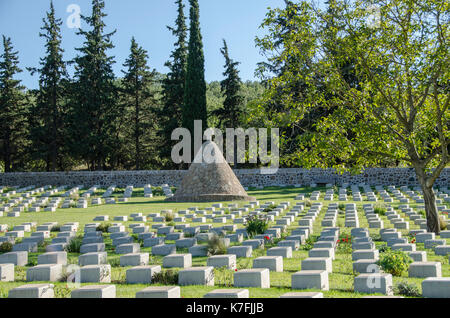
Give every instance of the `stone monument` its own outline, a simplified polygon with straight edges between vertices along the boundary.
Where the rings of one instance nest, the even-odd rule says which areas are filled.
[[[166,200],[176,202],[200,202],[223,201],[256,201],[255,197],[248,196],[242,185],[225,159],[217,144],[211,141],[206,141],[196,155],[194,161],[190,166],[188,171],[174,195]]]

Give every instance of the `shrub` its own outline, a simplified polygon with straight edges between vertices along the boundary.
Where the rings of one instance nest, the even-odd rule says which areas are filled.
[[[267,212],[266,213],[271,211],[276,208],[276,205],[272,204],[270,205],[263,210],[263,212]]]
[[[384,206],[377,204],[374,208],[374,213],[380,215],[384,216],[386,213],[386,208]]]
[[[174,219],[174,213],[171,211],[167,211],[165,214],[165,221],[168,222],[172,222]]]
[[[172,222],[167,223],[167,226],[175,226],[175,222],[171,221]]]
[[[67,245],[66,248],[65,248],[68,253],[80,253],[80,249],[82,244],[82,239],[84,239],[80,236],[74,238],[72,238]]]
[[[423,210],[419,210],[418,213],[424,218],[426,218],[426,212]]]
[[[380,258],[377,263],[381,268],[382,270],[395,276],[401,276],[403,272],[407,271],[410,263],[413,261],[405,252],[398,250],[394,250],[388,249],[383,253],[381,253]]]
[[[405,281],[403,281],[396,284],[395,289],[395,293],[399,295],[410,297],[420,297],[422,296],[418,287],[414,284],[410,284]]]
[[[257,216],[252,216],[247,219],[247,224],[246,228],[247,234],[251,237],[252,237],[259,234],[264,234],[267,230],[269,226],[269,222],[265,219],[264,218],[260,218]]]
[[[208,240],[207,252],[209,256],[216,255],[223,255],[227,253],[227,246],[224,244],[224,240],[217,235],[215,233],[209,241]]]
[[[303,245],[301,245],[301,249],[307,251],[311,250],[312,248],[313,250],[313,246],[315,242],[315,238],[314,237],[310,237],[305,240],[305,244]]]
[[[342,254],[350,254],[352,253],[352,249],[351,236],[349,239],[348,235],[346,236],[342,235],[337,241],[337,253]]]
[[[6,253],[11,252],[13,248],[13,244],[10,242],[4,242],[0,244],[0,253]]]
[[[341,203],[338,205],[338,209],[342,211],[346,210],[345,209],[345,204]]]
[[[56,225],[51,228],[51,232],[60,232],[60,226],[58,225]]]
[[[109,223],[102,223],[95,229],[98,231],[105,233],[107,233],[109,228],[112,225]]]
[[[229,267],[223,266],[225,267],[215,268],[214,270],[215,284],[218,286],[229,287],[233,287],[233,277],[234,273],[227,268]]]
[[[312,205],[312,203],[310,199],[305,199],[304,203],[305,201],[305,204],[306,207],[311,207]]]
[[[174,270],[164,270],[162,271],[154,274],[152,278],[152,284],[173,285],[177,285],[178,283],[178,272]]]

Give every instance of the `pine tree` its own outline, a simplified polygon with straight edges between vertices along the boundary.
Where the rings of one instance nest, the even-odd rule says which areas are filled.
[[[239,72],[237,67],[240,63],[232,60],[229,55],[227,43],[223,40],[224,47],[220,50],[225,59],[225,64],[224,66],[225,70],[223,74],[226,78],[221,83],[221,89],[222,93],[225,98],[223,105],[223,108],[218,109],[213,112],[219,119],[220,123],[226,127],[224,128],[236,128],[240,126],[240,120],[244,110],[244,104],[243,106],[244,99],[240,93],[242,82],[239,76]]]
[[[56,171],[58,165],[61,170],[61,158],[64,147],[64,126],[66,111],[66,102],[64,98],[64,87],[63,82],[67,81],[66,62],[62,60],[64,51],[61,47],[61,31],[60,27],[62,23],[61,19],[56,19],[53,1],[50,2],[50,10],[47,14],[47,19],[43,19],[44,26],[40,29],[45,32],[38,34],[46,40],[46,56],[40,60],[40,69],[30,68],[32,75],[37,71],[40,75],[36,106],[33,108],[31,122],[33,123],[30,132],[30,138],[33,142],[32,146],[35,159],[40,159],[46,161],[47,171]]]
[[[12,46],[11,39],[3,35],[3,53],[0,57],[0,138],[2,146],[2,158],[5,172],[10,172],[18,169],[15,165],[15,160],[20,157],[20,153],[24,151],[27,123],[26,118],[27,114],[24,100],[23,87],[20,80],[14,79],[15,75],[23,71],[18,66],[19,62],[18,53]]]
[[[124,65],[127,69],[124,73],[123,84],[124,88],[123,92],[125,103],[132,105],[129,113],[131,114],[127,126],[132,130],[131,134],[132,138],[131,143],[134,143],[134,154],[135,169],[140,170],[142,166],[143,157],[149,157],[149,138],[145,138],[149,133],[152,123],[151,117],[152,111],[151,106],[154,102],[154,95],[150,88],[154,81],[155,71],[151,72],[147,64],[148,56],[147,51],[138,45],[133,36],[131,43],[131,52]]]
[[[184,98],[184,93],[186,77],[187,49],[186,41],[187,35],[186,19],[184,13],[184,5],[182,0],[176,0],[176,4],[178,9],[178,15],[175,23],[176,27],[167,27],[178,40],[174,43],[175,48],[171,55],[171,60],[166,62],[165,66],[169,68],[169,72],[163,82],[163,109],[160,115],[162,127],[161,135],[162,137],[162,144],[160,150],[160,154],[162,158],[166,159],[166,167],[173,167],[172,161],[170,160],[172,145],[171,135],[174,129],[182,126],[182,114]]]
[[[224,66],[225,70],[223,74],[225,78],[220,84],[221,88],[221,92],[225,99],[221,108],[215,110],[212,114],[216,116],[219,120],[219,124],[225,128],[236,128],[240,127],[241,119],[244,109],[244,99],[240,92],[241,90],[242,81],[239,77],[239,72],[237,67],[240,63],[232,60],[229,55],[227,43],[223,39],[223,48],[220,50],[225,59],[225,64]],[[234,168],[237,168],[237,144],[235,139],[234,144]]]
[[[190,130],[192,138],[194,135],[194,120],[201,120],[203,129],[207,129],[207,113],[206,90],[204,63],[204,57],[202,39],[200,30],[199,13],[199,7],[198,0],[190,0],[190,36],[188,48],[187,68],[185,89],[183,111],[182,110],[183,122],[183,127],[187,128]],[[192,148],[194,155],[197,149]]]
[[[107,50],[114,47],[111,41],[111,36],[116,32],[104,33],[105,25],[103,20],[106,15],[103,11],[105,5],[103,0],[92,0],[92,16],[82,16],[83,21],[92,28],[88,32],[81,29],[77,34],[85,37],[84,46],[76,49],[81,53],[74,59],[76,84],[71,104],[71,127],[70,131],[73,138],[71,143],[73,152],[81,159],[85,160],[91,170],[106,169],[107,160],[114,162],[111,158],[117,141],[117,123],[121,110],[117,103],[117,88],[114,82],[115,78],[112,68],[114,57],[107,55]]]

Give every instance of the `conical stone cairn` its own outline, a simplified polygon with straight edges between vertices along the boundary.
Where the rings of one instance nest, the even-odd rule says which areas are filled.
[[[255,197],[248,196],[247,192],[244,189],[231,168],[224,158],[222,153],[217,144],[211,141],[206,141],[198,152],[188,171],[174,195],[166,201],[181,202],[197,202],[232,201],[256,201]]]

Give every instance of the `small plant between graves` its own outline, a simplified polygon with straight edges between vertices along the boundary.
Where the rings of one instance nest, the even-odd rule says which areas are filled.
[[[350,237],[347,235],[341,235],[339,239],[337,241],[337,253],[342,254],[351,254],[352,252],[352,248],[351,237]]]
[[[255,235],[264,234],[267,230],[269,227],[269,223],[267,219],[261,217],[255,216],[251,216],[247,218],[247,224],[246,228],[247,232],[250,237],[254,237]]]
[[[417,285],[404,281],[397,283],[394,289],[395,294],[408,297],[421,297],[421,293]]]
[[[212,237],[208,242],[207,248],[207,252],[209,256],[216,255],[223,255],[227,253],[227,247],[224,242],[224,241],[220,236],[215,234]]]
[[[377,263],[383,271],[391,274],[394,276],[402,276],[403,273],[408,270],[409,264],[412,263],[412,259],[404,252],[400,250],[393,250],[389,248],[386,251],[380,254],[380,258]]]
[[[171,211],[169,211],[165,213],[165,221],[168,222],[172,222],[174,219],[174,213]]]
[[[109,223],[103,223],[99,225],[96,229],[98,231],[105,233],[107,233],[109,228],[112,225]]]
[[[384,216],[386,213],[386,208],[381,205],[376,205],[374,208],[374,213],[380,215],[380,216]]]
[[[69,253],[80,253],[80,251],[82,243],[83,238],[80,236],[78,236],[70,240],[65,249]]]
[[[263,210],[263,212],[267,212],[266,213],[271,211],[276,208],[276,205],[272,204],[270,205]]]
[[[156,284],[169,285],[177,285],[178,283],[178,271],[174,270],[162,270],[161,272],[155,273],[153,277],[152,278],[152,283]]]
[[[0,254],[11,252],[13,248],[13,244],[10,242],[4,242],[0,244]]]
[[[225,267],[215,268],[214,270],[214,274],[216,285],[218,285],[224,287],[233,287],[233,271],[224,266]],[[238,269],[234,270],[237,271],[237,270]]]

